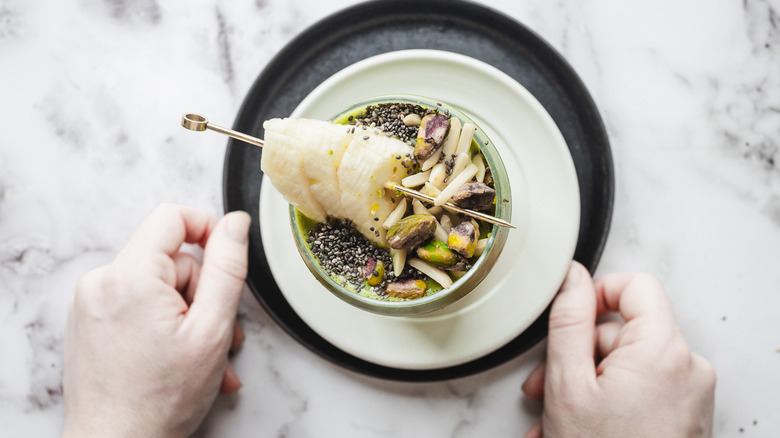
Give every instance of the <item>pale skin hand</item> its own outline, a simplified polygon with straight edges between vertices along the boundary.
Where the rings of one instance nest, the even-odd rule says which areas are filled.
[[[228,350],[243,341],[243,334],[235,320],[247,269],[249,215],[243,212],[230,213],[220,220],[201,210],[167,204],[158,207],[142,222],[125,247],[112,263],[85,274],[80,280],[71,305],[66,333],[63,385],[66,413],[63,437],[107,436],[182,437],[190,435],[202,421],[219,392],[233,393],[241,387],[240,381],[228,362]],[[193,256],[179,250],[184,242],[205,246],[202,266]]]
[[[594,283],[585,268],[575,262],[570,270],[563,288],[554,302],[550,313],[547,358],[529,375],[522,389],[529,398],[545,401],[542,418],[526,433],[526,438],[585,437],[711,437],[714,405],[715,374],[711,365],[699,355],[691,352],[676,323],[669,301],[657,280],[645,274],[618,274],[604,276]],[[607,322],[596,325],[596,318],[608,312],[619,312],[625,322]]]

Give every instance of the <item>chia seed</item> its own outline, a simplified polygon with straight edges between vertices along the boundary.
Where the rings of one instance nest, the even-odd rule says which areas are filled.
[[[416,140],[419,128],[416,126],[408,126],[403,123],[403,118],[410,114],[416,114],[422,117],[426,114],[426,110],[422,107],[417,105],[402,103],[397,104],[383,103],[375,105],[371,105],[366,108],[364,112],[349,120],[352,125],[361,126],[365,129],[368,127],[376,127],[382,131],[388,136],[393,136],[412,145]]]
[[[447,160],[444,160],[443,162],[445,166],[445,170],[447,175],[451,175],[453,173],[453,169],[454,167],[456,154],[452,154],[452,158]]]
[[[389,297],[386,291],[387,284],[397,279],[416,278],[426,278],[416,269],[406,266],[400,277],[396,277],[392,271],[392,259],[388,250],[381,248],[361,235],[351,222],[347,220],[328,218],[325,223],[318,223],[315,228],[307,233],[307,244],[322,268],[338,282],[344,286],[353,288],[356,292],[367,291],[375,295],[377,299],[385,299]],[[379,286],[368,286],[363,275],[363,268],[369,256],[385,264],[385,272]],[[379,231],[372,228],[376,236],[380,235]],[[378,276],[378,271],[373,274]]]

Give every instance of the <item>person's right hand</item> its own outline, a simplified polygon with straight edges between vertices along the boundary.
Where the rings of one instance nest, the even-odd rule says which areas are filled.
[[[669,302],[660,284],[655,278],[645,274],[623,274],[607,275],[594,283],[585,267],[575,262],[572,266],[565,282],[551,309],[546,359],[530,374],[522,388],[529,398],[545,400],[542,418],[526,433],[526,438],[583,437],[711,437],[714,405],[715,373],[712,366],[704,359],[690,350],[677,325]],[[610,321],[596,325],[596,318],[610,311],[619,312],[625,322]]]

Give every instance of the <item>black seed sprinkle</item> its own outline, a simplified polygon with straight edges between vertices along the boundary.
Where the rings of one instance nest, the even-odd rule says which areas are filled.
[[[317,224],[314,230],[307,232],[307,242],[313,254],[324,270],[332,276],[335,280],[343,285],[349,285],[357,291],[369,291],[374,294],[376,299],[387,299],[386,287],[389,282],[399,278],[424,278],[423,274],[416,270],[407,266],[400,276],[396,277],[392,271],[392,260],[388,250],[380,248],[360,234],[350,221],[328,218],[326,222]],[[382,280],[379,286],[369,287],[365,282],[363,275],[363,268],[368,257],[372,257],[377,260],[381,260],[387,268]],[[375,237],[380,237],[380,232],[372,227]]]
[[[411,142],[416,139],[417,135],[418,127],[405,125],[402,121],[404,117],[410,114],[418,114],[421,118],[426,113],[425,109],[417,105],[401,103],[399,104],[383,103],[369,106],[351,122],[364,128],[369,126],[373,127],[377,127],[389,137],[393,136],[404,142]]]

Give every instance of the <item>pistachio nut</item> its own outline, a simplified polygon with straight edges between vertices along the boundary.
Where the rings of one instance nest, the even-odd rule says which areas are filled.
[[[417,248],[417,256],[421,259],[435,266],[443,268],[447,268],[458,263],[458,255],[448,248],[447,244],[438,240],[431,240],[431,241]]]
[[[367,257],[366,261],[362,268],[362,273],[363,277],[366,281],[369,286],[376,286],[380,284],[384,278],[385,270],[384,264],[381,260],[377,260],[372,257]]]
[[[435,113],[431,113],[422,118],[419,129],[416,146],[414,150],[414,156],[418,162],[422,162],[431,157],[438,148],[442,146],[443,141],[449,131],[450,125],[450,121],[448,117],[442,114]]]
[[[414,299],[422,297],[427,289],[427,285],[425,281],[420,279],[405,279],[395,281],[388,284],[386,290],[389,295],[396,298]]]
[[[460,207],[475,210],[486,210],[492,205],[497,192],[486,184],[478,182],[470,182],[462,185],[455,191],[451,198],[454,203]]]
[[[430,238],[435,233],[436,227],[436,217],[425,214],[414,214],[400,220],[387,231],[387,243],[390,248],[397,249],[411,249],[421,244]]]
[[[448,236],[448,247],[452,250],[460,254],[466,258],[470,258],[474,255],[476,248],[476,243],[479,238],[479,227],[475,220],[471,219],[466,221],[465,221],[452,228]]]

